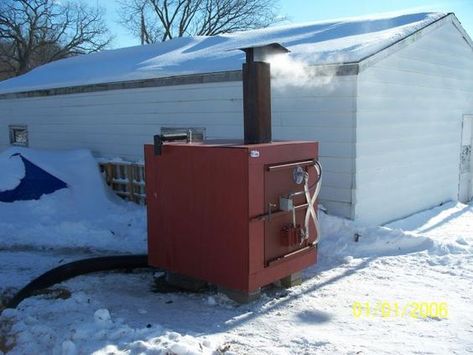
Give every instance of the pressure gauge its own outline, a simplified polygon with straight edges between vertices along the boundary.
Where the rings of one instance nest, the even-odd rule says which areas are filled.
[[[297,166],[293,171],[293,181],[297,184],[302,184],[304,181],[305,174],[305,170],[300,166]]]

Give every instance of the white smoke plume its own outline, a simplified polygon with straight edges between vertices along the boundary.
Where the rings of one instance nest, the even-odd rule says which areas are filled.
[[[272,85],[275,89],[284,90],[289,89],[292,87],[302,87],[306,88],[326,86],[330,86],[330,85],[337,73],[337,68],[333,65],[319,65],[317,66],[311,65],[304,61],[292,58],[286,54],[278,54],[268,58],[271,68]]]

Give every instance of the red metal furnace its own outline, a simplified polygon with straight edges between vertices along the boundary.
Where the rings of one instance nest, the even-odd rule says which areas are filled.
[[[271,142],[269,83],[269,67],[267,63],[253,61],[254,52],[247,49],[247,61],[243,70],[245,117],[245,142],[218,141],[199,143],[164,143],[184,137],[178,135],[156,136],[154,145],[145,145],[146,182],[148,217],[148,249],[150,265],[163,268],[170,272],[206,281],[226,289],[249,294],[266,285],[296,273],[316,262],[317,252],[318,228],[316,216],[316,199],[320,185],[320,166],[318,162],[318,142]],[[269,48],[281,48],[273,44]]]

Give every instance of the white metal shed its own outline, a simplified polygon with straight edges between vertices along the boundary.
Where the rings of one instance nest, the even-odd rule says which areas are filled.
[[[273,62],[273,138],[278,139],[319,140],[325,176],[320,199],[330,213],[369,223],[384,223],[449,200],[469,201],[473,195],[472,173],[473,63],[473,44],[454,14],[415,13],[344,19],[271,28],[219,36],[182,38],[159,44],[114,50],[67,59],[45,65],[26,74],[0,83],[0,151],[9,146],[12,140],[21,144],[25,139],[30,147],[52,149],[89,148],[99,157],[141,160],[144,146],[161,127],[205,127],[207,138],[237,138],[243,136],[241,66],[243,54],[233,49],[277,41],[291,50],[290,60],[278,58]]]

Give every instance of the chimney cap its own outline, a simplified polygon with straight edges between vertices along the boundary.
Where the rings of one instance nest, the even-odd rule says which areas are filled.
[[[262,45],[256,45],[251,47],[239,48],[241,50],[245,52],[246,56],[247,62],[251,62],[258,61],[266,62],[268,57],[277,54],[289,53],[291,51],[279,43],[273,42],[275,43],[271,43]]]
[[[251,50],[264,50],[270,52],[272,53],[270,54],[287,53],[291,51],[279,43],[275,42],[261,45],[257,45],[249,47],[239,48],[241,50],[245,52],[246,53]]]

